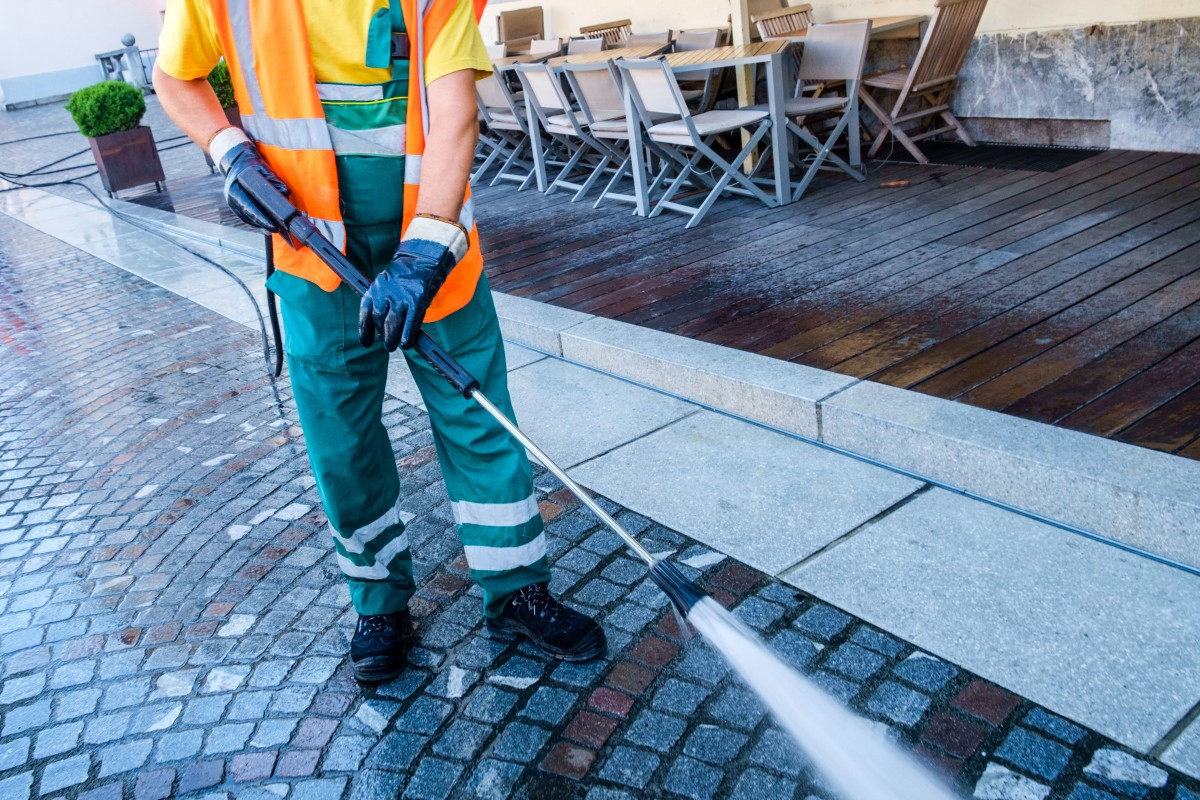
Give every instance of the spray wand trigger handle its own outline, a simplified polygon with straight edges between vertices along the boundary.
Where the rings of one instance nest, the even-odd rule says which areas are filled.
[[[276,224],[281,234],[287,238],[294,249],[298,244],[289,237],[291,224],[294,218],[300,216],[299,210],[264,176],[255,170],[244,170],[238,178],[238,183],[249,196]]]

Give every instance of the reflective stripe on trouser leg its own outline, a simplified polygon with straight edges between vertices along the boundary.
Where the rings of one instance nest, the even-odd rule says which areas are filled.
[[[332,530],[338,562],[348,582],[352,601],[359,614],[387,614],[404,608],[414,591],[410,550],[397,507],[399,486],[396,464],[386,429],[380,420],[388,358],[380,342],[365,350],[359,342],[357,328],[359,297],[345,286],[330,294],[302,279],[276,271],[268,284],[281,298],[289,373],[313,471]],[[365,246],[363,234],[352,236],[348,247],[352,255]],[[390,235],[392,248],[397,234]]]
[[[550,580],[542,521],[534,495],[531,468],[523,448],[474,401],[464,398],[418,356],[408,356],[409,365],[429,411],[437,452],[471,575],[484,591],[484,614],[495,617],[502,609],[507,596],[525,585]],[[485,396],[512,418],[502,338],[486,279],[481,278],[472,301],[463,309],[425,328],[445,349],[479,380]]]

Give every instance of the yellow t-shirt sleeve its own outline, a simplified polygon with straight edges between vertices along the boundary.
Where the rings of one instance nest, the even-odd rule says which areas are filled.
[[[205,0],[167,0],[162,30],[160,34],[156,64],[169,76],[182,80],[193,80],[206,77],[217,64],[222,55],[220,43],[210,8]]]
[[[492,72],[493,68],[474,15],[473,0],[457,0],[456,6],[431,48],[425,64],[425,82],[427,86],[439,78],[456,71],[469,69],[475,70],[477,80]]]

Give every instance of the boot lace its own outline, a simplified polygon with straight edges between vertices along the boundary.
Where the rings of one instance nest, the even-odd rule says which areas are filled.
[[[362,633],[366,635],[380,635],[385,634],[391,631],[393,627],[391,618],[387,615],[372,615],[359,618],[359,628]]]
[[[551,621],[555,621],[559,612],[565,607],[549,593],[545,585],[540,583],[526,586],[516,592],[511,602],[515,605],[527,607],[530,612],[541,618],[549,616]]]

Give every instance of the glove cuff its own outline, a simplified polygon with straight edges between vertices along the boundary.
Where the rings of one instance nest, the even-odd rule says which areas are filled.
[[[252,143],[242,129],[233,126],[222,129],[214,135],[209,145],[209,156],[214,163],[219,166],[223,174],[227,172],[230,165],[226,163],[226,157],[230,150],[243,143]]]
[[[402,242],[418,241],[427,241],[439,245],[449,252],[456,265],[465,255],[468,248],[468,238],[462,227],[454,223],[430,216],[418,215],[411,221],[403,235]]]

